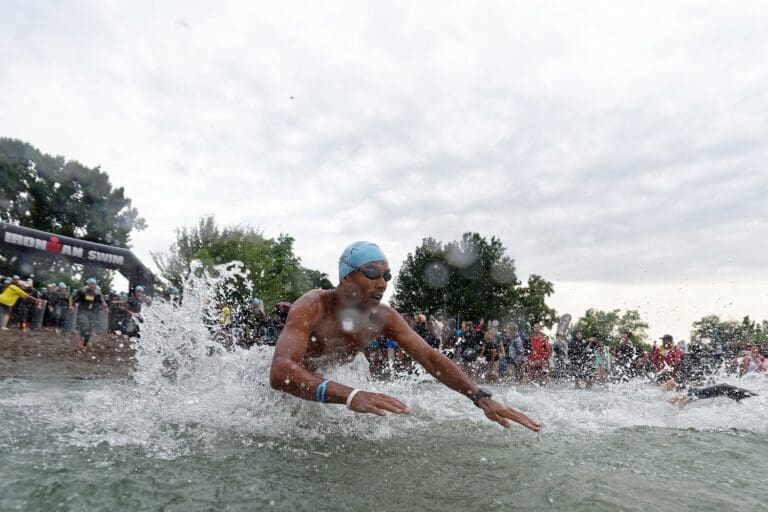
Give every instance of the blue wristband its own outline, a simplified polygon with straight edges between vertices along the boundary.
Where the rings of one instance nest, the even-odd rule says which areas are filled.
[[[325,396],[327,384],[329,383],[329,379],[326,379],[317,387],[316,392],[316,400],[319,402],[324,403],[325,401]]]

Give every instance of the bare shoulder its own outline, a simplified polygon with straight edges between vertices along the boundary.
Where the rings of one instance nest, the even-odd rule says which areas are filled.
[[[300,316],[306,319],[314,318],[319,319],[327,309],[327,306],[332,299],[333,290],[311,290],[303,295],[292,304],[288,319],[294,318]]]
[[[376,314],[378,315],[386,329],[391,329],[407,325],[401,314],[390,306],[385,304],[381,304],[377,306]]]

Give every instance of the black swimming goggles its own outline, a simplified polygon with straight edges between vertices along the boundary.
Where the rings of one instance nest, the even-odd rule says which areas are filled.
[[[375,280],[379,279],[383,277],[386,282],[389,282],[392,278],[391,271],[383,271],[379,268],[375,266],[370,265],[368,266],[357,267],[356,270],[360,270],[363,275],[370,280]]]

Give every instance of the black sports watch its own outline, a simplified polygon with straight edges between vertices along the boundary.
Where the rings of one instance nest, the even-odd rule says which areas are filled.
[[[490,398],[492,397],[492,393],[486,389],[482,388],[478,388],[478,390],[475,395],[473,402],[475,406],[480,407],[479,404],[479,400],[483,398]]]

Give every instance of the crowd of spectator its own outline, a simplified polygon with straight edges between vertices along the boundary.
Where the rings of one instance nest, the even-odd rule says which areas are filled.
[[[717,341],[710,344],[675,342],[669,333],[648,346],[635,342],[631,332],[623,333],[618,344],[610,346],[600,336],[588,335],[576,330],[567,338],[563,333],[551,339],[543,332],[540,322],[534,322],[523,331],[513,322],[500,326],[498,321],[464,321],[459,324],[453,319],[442,320],[432,316],[416,314],[404,316],[409,325],[429,344],[450,358],[465,372],[480,381],[493,382],[536,383],[543,384],[551,380],[563,382],[572,380],[578,388],[588,388],[595,384],[624,381],[635,378],[651,378],[657,381],[672,380],[680,384],[698,382],[720,370],[744,375],[748,373],[768,371],[768,353],[763,353],[758,347],[741,343],[737,340],[727,343]],[[365,353],[375,374],[384,376],[397,371],[412,372],[415,366],[406,353],[399,348],[394,340],[382,338],[371,341]]]
[[[768,355],[758,347],[733,340],[728,343],[717,341],[709,344],[674,342],[672,335],[665,335],[650,346],[636,343],[631,333],[624,333],[618,345],[610,346],[599,336],[574,330],[568,340],[564,334],[556,334],[552,340],[537,321],[520,329],[513,321],[501,326],[498,321],[458,321],[419,314],[405,314],[406,321],[429,345],[449,357],[465,372],[480,381],[493,382],[538,383],[572,380],[578,388],[586,388],[598,383],[615,382],[639,377],[660,380],[669,379],[679,383],[699,381],[719,369],[744,375],[750,373],[768,371]],[[140,285],[129,293],[102,293],[95,278],[87,279],[84,286],[72,289],[62,282],[36,288],[33,278],[22,279],[15,275],[8,277],[0,276],[0,332],[17,325],[21,331],[50,330],[57,332],[78,330],[80,337],[80,348],[86,348],[94,331],[110,332],[131,337],[139,337],[143,305],[149,301]],[[220,302],[218,306],[219,318],[210,325],[213,333],[224,345],[248,347],[259,344],[274,345],[280,336],[291,306],[289,302],[279,302],[268,314],[261,299],[255,298],[245,304]],[[399,372],[413,372],[416,366],[394,340],[380,338],[371,341],[365,352],[373,373],[383,377]],[[180,300],[176,288],[170,290],[171,301]]]
[[[218,326],[213,330],[218,338],[227,345],[235,345],[248,348],[254,345],[275,345],[283,328],[292,304],[288,302],[278,302],[268,315],[263,302],[258,298],[253,298],[248,304],[241,304],[234,302],[222,302],[219,306],[220,317]]]
[[[141,314],[142,306],[149,301],[142,286],[137,286],[129,293],[115,293],[103,294],[95,278],[88,278],[82,287],[72,289],[65,282],[49,283],[45,287],[37,288],[32,277],[22,279],[17,275],[5,277],[0,275],[0,331],[8,331],[10,327],[17,326],[23,332],[29,331],[50,330],[58,332],[78,330],[80,337],[79,348],[86,348],[94,332],[104,331],[117,333],[127,336],[139,336],[139,324],[144,321]]]

